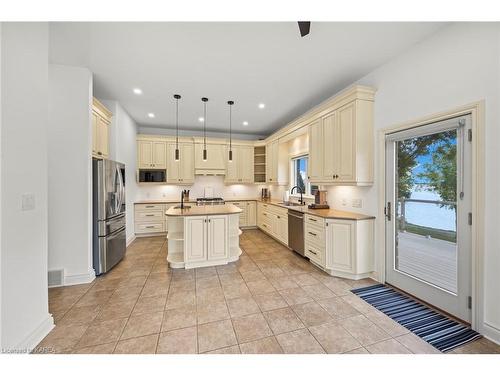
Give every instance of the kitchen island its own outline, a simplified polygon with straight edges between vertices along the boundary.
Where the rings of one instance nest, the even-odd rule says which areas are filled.
[[[239,236],[242,232],[239,228],[239,215],[243,210],[231,204],[198,206],[187,204],[182,209],[178,206],[167,209],[165,213],[168,223],[168,251],[167,260],[171,268],[186,268],[186,269],[226,264],[238,260],[241,253],[239,245]]]

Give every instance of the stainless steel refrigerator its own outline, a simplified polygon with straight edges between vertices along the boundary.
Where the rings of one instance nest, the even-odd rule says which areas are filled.
[[[121,163],[110,160],[93,159],[93,264],[96,276],[109,271],[113,267],[124,257],[126,249],[126,220],[125,215],[126,211],[125,192],[125,165]]]

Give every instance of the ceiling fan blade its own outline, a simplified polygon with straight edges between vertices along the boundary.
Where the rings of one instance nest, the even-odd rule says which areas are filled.
[[[301,36],[302,37],[303,37],[309,34],[311,22],[309,21],[299,21],[298,24]]]

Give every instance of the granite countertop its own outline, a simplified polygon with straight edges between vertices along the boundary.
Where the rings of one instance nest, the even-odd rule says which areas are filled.
[[[226,205],[212,205],[198,206],[192,205],[188,208],[181,209],[172,207],[167,210],[165,214],[168,216],[195,216],[218,215],[223,215],[238,214],[242,212],[241,209],[231,204]]]
[[[254,201],[271,204],[281,208],[289,209],[320,217],[328,219],[361,220],[365,220],[376,219],[372,216],[358,213],[333,209],[310,209],[306,206],[286,206],[279,200],[272,200],[252,197],[240,198],[233,198],[224,199],[226,202],[243,201]],[[228,207],[226,205],[206,206],[195,206],[196,200],[190,200],[184,203],[193,205],[188,211],[184,209],[185,213],[181,213],[179,208],[177,211],[168,212],[174,208],[168,209],[166,215],[169,216],[186,216],[228,214],[241,212],[240,208],[230,205],[239,212],[207,213],[202,213],[205,207],[216,207],[210,209],[216,211],[224,211],[224,207]],[[134,202],[134,204],[169,204],[180,203],[180,200],[166,199],[155,199],[151,200],[142,200]],[[193,209],[197,207],[197,211]],[[194,213],[198,211],[201,213]]]
[[[274,205],[278,207],[292,210],[328,219],[358,220],[368,220],[375,219],[375,217],[363,214],[333,209],[311,209],[306,206],[308,205],[298,206],[288,206],[284,205],[281,201],[277,200],[271,200],[257,199],[258,202],[266,203]]]

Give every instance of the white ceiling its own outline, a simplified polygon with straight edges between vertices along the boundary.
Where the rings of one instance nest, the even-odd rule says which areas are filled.
[[[349,85],[442,27],[444,23],[329,23],[313,22],[309,36],[300,38],[297,22],[256,23],[107,23],[67,23],[51,24],[51,61],[56,63],[86,65],[94,74],[94,93],[98,98],[118,100],[139,125],[150,127],[171,128],[175,125],[175,118],[173,94],[178,93],[183,96],[180,102],[180,128],[185,129],[202,129],[202,123],[197,120],[203,113],[201,96],[208,97],[207,129],[214,131],[227,131],[229,127],[227,101],[234,100],[233,115],[233,128],[234,132],[266,135],[283,126],[315,105]],[[135,95],[131,90],[137,87],[142,89],[143,95]],[[146,117],[149,112],[156,114],[154,119]],[[265,109],[258,109],[258,103],[265,103]],[[248,121],[249,126],[243,126],[242,121]]]

